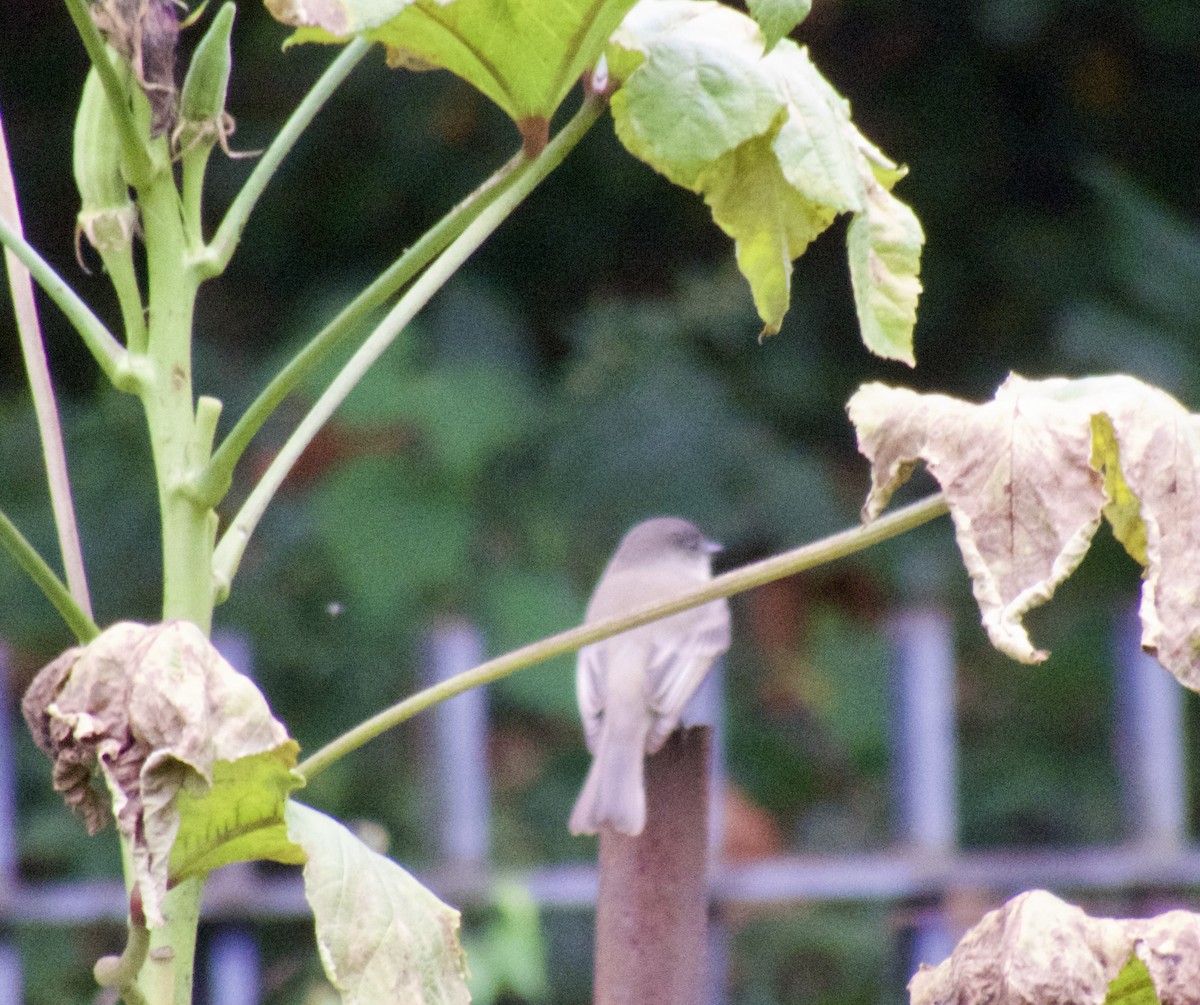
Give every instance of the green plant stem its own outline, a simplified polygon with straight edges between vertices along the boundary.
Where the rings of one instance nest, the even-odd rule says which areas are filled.
[[[450,244],[518,175],[518,168],[529,165],[519,152],[448,213],[387,269],[338,313],[269,383],[246,410],[214,454],[210,463],[194,488],[198,495],[216,505],[232,483],[233,471],[250,442],[277,407],[306,377],[344,343],[364,317],[382,305]]]
[[[80,642],[86,643],[99,634],[99,630],[89,614],[78,605],[67,587],[32,545],[6,515],[0,511],[0,546],[6,550],[57,610],[71,631]]]
[[[256,164],[250,176],[230,206],[213,239],[195,263],[202,279],[219,275],[229,263],[250,215],[274,173],[325,102],[368,51],[370,43],[360,36],[349,42],[316,82],[293,112],[283,127]]]
[[[215,597],[225,598],[250,537],[270,502],[301,454],[370,367],[411,320],[481,244],[507,218],[540,181],[556,167],[601,115],[605,104],[601,97],[588,98],[577,113],[517,178],[480,213],[429,267],[425,270],[351,358],[293,432],[255,486],[217,546],[212,568]]]
[[[148,958],[139,975],[138,985],[144,995],[148,1005],[186,1005],[192,1001],[195,960],[195,947],[204,882],[201,877],[182,881],[167,891],[162,906],[167,925],[150,930],[150,944]]]
[[[147,346],[146,313],[132,257],[128,254],[117,252],[101,255],[107,273],[117,295],[126,337],[126,345],[130,358],[139,357],[145,353]]]
[[[30,272],[10,250],[5,255],[17,328],[42,446],[52,510],[68,586],[75,602],[90,620],[92,612],[81,545],[72,497],[65,449],[57,405],[45,352]],[[2,122],[0,120],[0,215],[19,236],[23,236],[18,200]]]
[[[105,42],[90,15],[87,0],[65,0],[67,9],[92,63],[96,68],[114,116],[125,159],[125,167],[130,184],[139,187],[147,182],[154,172],[155,168],[142,140],[126,98],[126,90],[107,55]]]
[[[119,390],[135,392],[139,374],[139,370],[119,342],[77,294],[19,233],[4,216],[0,213],[0,241],[30,272],[36,281],[61,310],[78,333],[106,376]]]
[[[208,462],[208,454],[202,447],[204,436],[198,436],[193,394],[191,348],[193,311],[199,281],[185,265],[188,248],[179,196],[171,172],[162,172],[139,191],[147,255],[149,300],[147,356],[151,364],[151,378],[140,394],[146,414],[157,481],[162,525],[163,565],[163,619],[189,619],[207,633],[211,623],[212,608],[211,589],[205,571],[210,568],[216,520],[211,508],[196,500],[190,490],[191,483]],[[215,426],[215,418],[207,416],[205,425]]]
[[[421,691],[373,716],[334,740],[300,763],[296,770],[309,781],[327,767],[394,726],[439,703],[472,688],[495,681],[510,674],[637,627],[720,598],[727,597],[845,557],[901,535],[949,511],[943,495],[939,493],[868,523],[715,577],[703,586],[641,608],[628,614],[580,626],[505,654]]]

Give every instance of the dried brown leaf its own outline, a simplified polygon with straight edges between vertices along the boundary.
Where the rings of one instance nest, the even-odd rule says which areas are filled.
[[[988,635],[998,649],[1023,662],[1038,662],[1048,655],[1032,646],[1021,620],[1026,611],[1046,601],[1083,558],[1103,513],[1126,550],[1145,567],[1141,612],[1144,647],[1188,687],[1200,691],[1200,506],[1200,420],[1163,391],[1126,376],[1028,381],[1012,374],[990,402],[977,405],[940,395],[925,395],[877,384],[863,386],[847,406],[857,430],[860,450],[872,463],[872,488],[863,509],[864,520],[875,518],[918,461],[924,461],[945,492],[960,547]]]
[[[996,647],[1021,662],[1039,662],[1049,654],[1033,647],[1020,620],[1026,611],[1046,601],[1081,560],[1099,522],[1104,501],[1102,476],[1089,464],[1091,452],[1090,417],[1038,391],[1019,377],[1010,376],[992,401],[979,406],[941,395],[926,395],[878,384],[864,385],[848,404],[861,452],[872,461],[873,485],[863,510],[864,520],[873,519],[885,506],[893,491],[908,478],[918,459],[923,460],[947,496],[959,544],[989,636]]]
[[[210,789],[217,762],[235,762],[284,747],[294,761],[294,745],[252,682],[232,668],[194,625],[184,621],[148,626],[127,622],[112,626],[86,647],[71,649],[40,672],[24,698],[24,713],[37,742],[55,761],[55,784],[69,803],[81,811],[91,831],[103,825],[102,806],[89,780],[97,770],[108,787],[117,826],[130,848],[148,922],[152,928],[162,923],[161,900],[167,889],[170,854],[181,822],[176,799],[181,790],[199,794]]]
[[[985,1001],[989,1005],[1103,1005],[1112,982],[1134,954],[1146,964],[1162,1005],[1196,1005],[1200,1000],[1200,915],[1178,910],[1149,919],[1120,920],[1090,917],[1078,907],[1065,903],[1046,891],[1036,890],[1021,894],[987,915],[962,939],[950,957],[935,968],[923,965],[909,983],[910,1005],[971,1005]]]

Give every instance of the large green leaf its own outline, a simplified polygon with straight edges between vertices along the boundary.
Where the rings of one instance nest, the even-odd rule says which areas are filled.
[[[314,913],[318,948],[327,976],[341,994],[344,1005],[392,1005],[403,1002],[415,1005],[465,1005],[470,999],[465,980],[465,958],[458,939],[459,912],[446,905],[392,860],[371,850],[337,821],[304,805],[289,800],[286,811],[288,835],[308,856],[303,872],[306,897]]]
[[[543,128],[575,82],[598,61],[607,40],[635,0],[459,0],[446,4],[431,0],[402,3],[373,0],[325,0],[321,4],[302,0],[266,0],[270,11],[281,21],[299,27],[292,41],[339,41],[359,32],[387,46],[390,65],[419,69],[444,68],[463,78],[491,99],[528,133]]]
[[[846,102],[811,63],[806,50],[784,38],[767,51],[759,26],[749,17],[712,0],[640,0],[615,33],[607,53],[611,71],[621,85],[611,101],[617,135],[629,151],[678,184],[704,195],[719,226],[736,240],[739,268],[748,280],[767,334],[778,332],[789,304],[792,263],[839,212],[855,213],[849,248],[856,306],[865,344],[876,354],[911,364],[922,231],[913,212],[888,191],[904,173],[856,130]]]
[[[747,5],[751,15],[759,25],[764,37],[766,50],[770,50],[781,39],[787,35],[802,21],[806,18],[811,9],[811,0],[748,0]]]

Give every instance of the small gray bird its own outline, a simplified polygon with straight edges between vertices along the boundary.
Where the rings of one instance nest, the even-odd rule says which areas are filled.
[[[568,825],[573,834],[594,834],[604,824],[626,835],[639,835],[645,826],[644,754],[657,752],[677,725],[683,708],[717,658],[728,649],[730,641],[730,615],[727,601],[722,598],[580,649],[577,667],[577,696],[592,764]],[[635,525],[623,538],[594,590],[586,612],[585,623],[592,623],[679,594],[711,579],[711,555],[720,549],[687,520],[660,516]]]

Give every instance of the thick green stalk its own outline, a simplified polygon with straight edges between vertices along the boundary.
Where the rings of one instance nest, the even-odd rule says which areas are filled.
[[[715,577],[703,586],[641,608],[629,614],[577,627],[503,655],[412,695],[354,727],[299,764],[296,770],[309,779],[377,736],[430,707],[463,692],[639,626],[721,598],[727,597],[848,556],[901,535],[949,511],[944,497],[939,493],[865,524]]]
[[[226,597],[250,537],[270,502],[304,450],[368,370],[402,330],[468,258],[562,160],[600,116],[606,104],[601,97],[590,97],[561,131],[473,221],[421,275],[347,363],[290,436],[258,482],[218,544],[213,563],[213,587],[218,601]]]
[[[191,349],[194,305],[199,281],[188,263],[188,247],[179,194],[171,171],[161,171],[138,190],[146,250],[149,292],[146,357],[150,375],[140,391],[148,427],[160,505],[163,565],[163,619],[187,619],[207,633],[211,629],[212,601],[209,575],[217,516],[208,506],[198,502],[188,486],[207,463],[219,405],[208,398],[194,403]],[[151,933],[150,960],[139,975],[138,986],[151,1005],[191,1002],[196,930],[202,883],[196,881],[170,891],[165,908],[170,924]]]
[[[214,454],[210,464],[195,487],[197,495],[216,504],[228,490],[237,464],[252,439],[283,400],[311,373],[334,353],[356,329],[359,322],[405,285],[468,226],[516,178],[518,168],[527,164],[522,154],[517,154],[449,212],[396,261],[348,304],[273,378],[243,414]]]
[[[178,192],[170,173],[163,173],[138,191],[147,251],[149,302],[147,357],[151,364],[151,378],[141,395],[146,414],[157,480],[162,524],[163,562],[163,617],[190,619],[207,633],[211,623],[212,602],[205,569],[210,567],[216,518],[210,507],[196,501],[188,486],[209,460],[197,441],[191,353],[193,310],[199,281],[186,265],[187,245]]]

